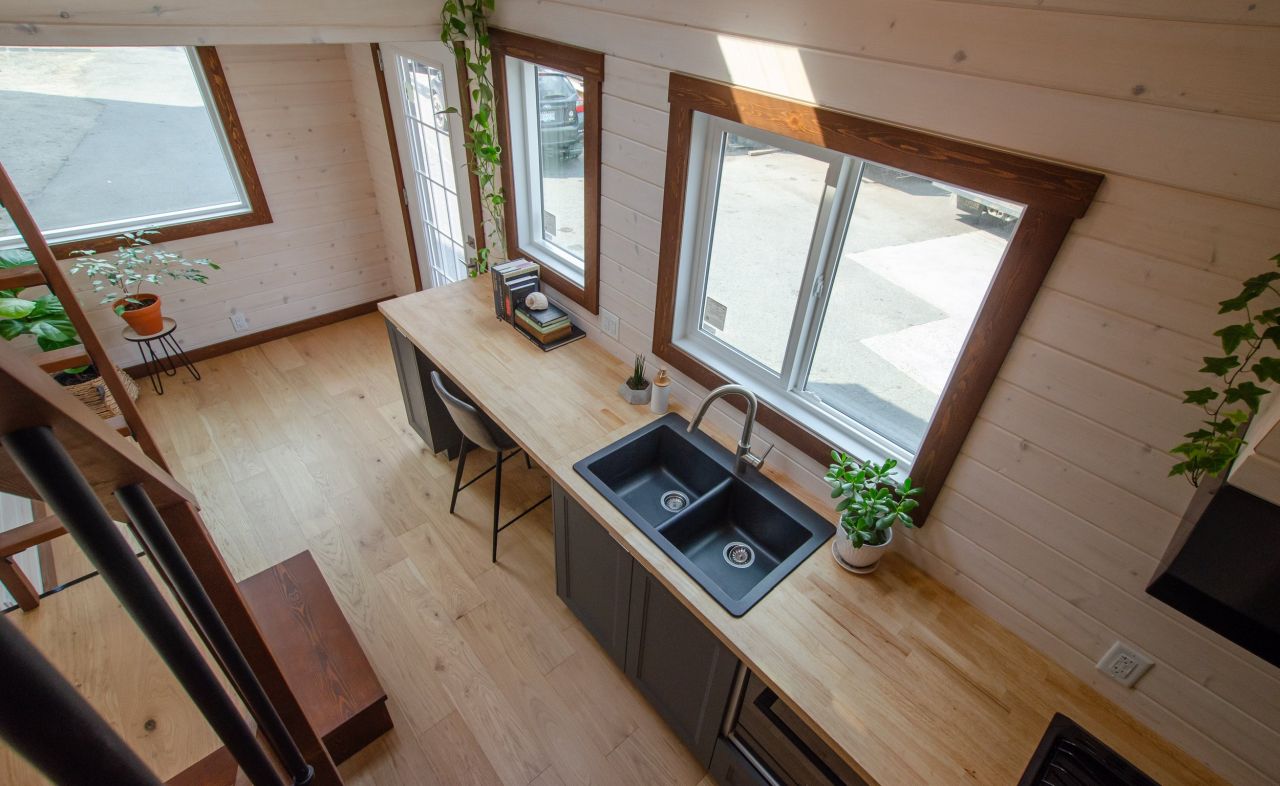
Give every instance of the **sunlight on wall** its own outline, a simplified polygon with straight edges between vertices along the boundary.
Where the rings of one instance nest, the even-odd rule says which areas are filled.
[[[776,44],[721,34],[716,37],[732,83],[757,90],[784,96],[810,103],[816,102],[799,50],[795,47]]]

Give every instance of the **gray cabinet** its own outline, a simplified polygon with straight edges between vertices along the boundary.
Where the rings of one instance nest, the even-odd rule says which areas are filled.
[[[704,766],[709,764],[727,705],[738,660],[680,601],[655,578],[637,566],[632,575],[626,672],[652,705],[682,739]]]
[[[559,485],[553,485],[552,496],[556,559],[557,594],[605,649],[621,668],[625,663],[630,595],[634,562],[631,556],[574,500]]]
[[[454,458],[458,454],[460,445],[460,434],[431,383],[430,372],[437,367],[421,352],[388,320],[387,328],[408,422],[435,454],[446,450],[449,458]]]
[[[558,486],[553,486],[557,593],[607,651],[704,766],[709,764],[729,697],[738,660],[679,600],[635,561],[590,514]]]

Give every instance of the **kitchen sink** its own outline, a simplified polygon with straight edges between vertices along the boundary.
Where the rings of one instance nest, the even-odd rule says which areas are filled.
[[[751,467],[734,474],[734,455],[700,431],[688,433],[686,419],[670,413],[574,464],[575,470],[734,616],[741,616],[834,534],[834,526]]]

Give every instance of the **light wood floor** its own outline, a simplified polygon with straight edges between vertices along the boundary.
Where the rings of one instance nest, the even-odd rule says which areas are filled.
[[[202,382],[170,380],[163,397],[146,394],[141,405],[177,475],[200,499],[206,521],[237,577],[247,576],[307,548],[314,554],[390,696],[396,729],[342,767],[349,784],[505,783],[697,784],[705,774],[555,595],[550,506],[546,505],[502,534],[498,565],[489,563],[491,475],[463,492],[456,517],[447,512],[454,464],[431,454],[406,424],[383,321],[371,315],[205,362]],[[504,479],[504,516],[513,515],[547,492],[547,476],[516,461]],[[482,454],[475,454],[474,469],[483,469]]]

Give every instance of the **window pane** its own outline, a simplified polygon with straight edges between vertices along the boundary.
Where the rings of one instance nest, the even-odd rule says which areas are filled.
[[[0,112],[6,129],[0,136],[0,155],[43,230],[63,238],[99,236],[127,229],[247,212],[249,207],[222,144],[220,127],[207,106],[185,47],[36,48],[0,47]],[[0,246],[22,244],[8,216],[0,217]]]
[[[584,120],[582,82],[581,77],[537,65],[536,69],[537,121],[541,166],[537,178],[542,197],[542,239],[581,261],[585,255],[585,189],[583,173]]]
[[[824,403],[914,454],[918,450],[933,411],[1021,214],[1022,207],[867,162],[863,168],[853,212],[805,389],[821,398]]]
[[[726,133],[713,226],[705,300],[702,305],[701,328],[776,373],[781,372],[792,320],[824,191],[828,164],[801,154],[769,148],[744,137]]]

